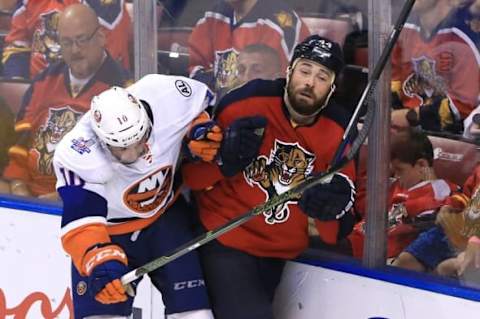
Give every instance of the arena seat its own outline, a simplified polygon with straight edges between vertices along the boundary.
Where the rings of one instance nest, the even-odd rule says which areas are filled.
[[[188,76],[188,62],[189,58],[188,49],[188,39],[192,31],[192,27],[163,27],[158,29],[157,34],[157,38],[158,44],[157,51],[159,67],[159,72],[163,73]]]
[[[480,146],[474,143],[473,141],[463,140],[459,138],[455,139],[447,137],[429,134],[428,136],[433,145],[434,153],[434,167],[437,177],[446,179],[459,185],[462,186],[466,180],[472,173],[477,163],[480,162]],[[365,174],[367,166],[367,145],[363,145],[360,151],[357,169],[358,175],[361,176]]]
[[[435,158],[434,167],[438,177],[447,179],[460,185],[462,185],[472,173],[476,165],[480,160],[480,156],[479,145],[465,140],[457,140],[439,136],[428,135],[431,141],[434,149],[434,156]]]
[[[354,64],[360,66],[367,68],[368,68],[368,47],[357,47],[359,48],[355,48],[354,55],[353,60],[354,58]]]
[[[20,80],[0,79],[0,96],[4,98],[14,114],[17,114],[20,108],[23,96],[25,92],[29,87],[31,82],[24,80]]]
[[[0,34],[5,35],[7,34],[10,29],[11,21],[11,12],[0,10]]]
[[[312,34],[317,34],[324,37],[328,38],[339,43],[342,47],[346,37],[353,29],[352,23],[349,19],[337,18],[313,17],[302,17],[303,22],[306,24]]]
[[[192,27],[162,27],[158,28],[157,35],[158,46],[156,47],[160,50],[169,50],[173,51],[179,47],[188,48],[188,39],[192,31]]]

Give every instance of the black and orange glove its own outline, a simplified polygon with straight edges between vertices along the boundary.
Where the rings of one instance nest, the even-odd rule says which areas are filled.
[[[213,161],[216,157],[223,138],[223,134],[221,128],[217,125],[215,121],[211,120],[209,116],[206,112],[203,112],[192,122],[191,127],[187,135],[188,143],[188,149],[192,155],[198,157],[207,162]]]

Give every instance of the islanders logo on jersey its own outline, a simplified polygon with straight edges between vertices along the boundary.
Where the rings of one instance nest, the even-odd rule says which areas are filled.
[[[37,133],[33,144],[33,148],[38,154],[37,166],[40,173],[47,175],[53,175],[53,171],[52,162],[55,148],[65,134],[69,132],[75,125],[83,113],[76,111],[69,106],[58,108],[50,108],[49,113],[44,125],[40,126]]]
[[[35,31],[33,36],[32,47],[32,51],[43,55],[46,61],[50,64],[57,61],[61,58],[60,46],[58,42],[57,30],[59,17],[59,11],[56,10],[40,15],[40,22],[39,26]]]
[[[159,169],[131,185],[128,189],[126,189],[123,195],[123,202],[128,208],[140,214],[145,213],[143,214],[149,213],[167,203],[168,197],[172,190],[173,184],[173,170],[171,165]]]
[[[297,143],[287,143],[275,140],[274,147],[270,154],[269,158],[262,155],[256,158],[244,171],[244,177],[249,185],[253,186],[256,185],[266,194],[266,200],[284,192],[304,181],[309,176],[313,170],[313,164],[316,156],[306,150]],[[280,205],[271,211],[264,212],[265,222],[271,225],[284,222],[288,219],[290,213],[289,204],[296,204],[297,200],[292,200]]]
[[[216,51],[215,56],[214,71],[216,78],[216,89],[231,89],[237,85],[237,79],[238,75],[237,64],[239,53],[235,49],[231,48],[224,51]]]

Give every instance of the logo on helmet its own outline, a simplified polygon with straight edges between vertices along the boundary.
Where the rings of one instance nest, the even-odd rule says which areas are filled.
[[[102,119],[102,116],[100,111],[99,110],[95,110],[93,116],[94,114],[94,119],[96,123],[100,123]]]
[[[321,49],[316,47],[316,48],[312,49],[313,53],[317,54],[320,58],[329,58],[331,57],[331,53],[325,51]]]
[[[137,105],[139,104],[135,97],[133,95],[129,94],[127,96],[129,100],[133,103]]]

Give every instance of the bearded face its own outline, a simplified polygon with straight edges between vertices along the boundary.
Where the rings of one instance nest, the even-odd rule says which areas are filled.
[[[334,74],[324,66],[309,60],[302,59],[294,66],[287,89],[289,99],[293,109],[302,115],[310,115],[316,112],[322,105],[326,97],[331,91],[334,78]]]

